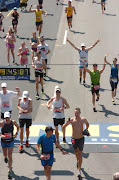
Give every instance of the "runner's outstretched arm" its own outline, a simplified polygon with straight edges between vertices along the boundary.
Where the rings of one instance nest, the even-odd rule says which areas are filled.
[[[107,53],[104,57],[104,62],[111,66],[111,63],[108,62],[106,58],[108,55]]]
[[[67,38],[68,39],[66,39],[68,43],[69,41],[69,44],[77,50],[79,51],[81,49],[77,47]]]
[[[100,41],[99,37],[96,42],[91,46],[88,48],[87,47],[87,51],[91,50],[94,46],[95,47],[98,42],[100,42]]]

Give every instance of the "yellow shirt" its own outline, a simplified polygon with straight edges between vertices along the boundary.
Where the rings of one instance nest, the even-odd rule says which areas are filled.
[[[73,16],[73,6],[71,5],[70,9],[68,4],[67,9],[67,17]]]
[[[36,8],[35,17],[35,22],[39,22],[42,21],[42,12],[40,8],[39,12]]]
[[[27,0],[20,0],[20,3],[27,3]]]

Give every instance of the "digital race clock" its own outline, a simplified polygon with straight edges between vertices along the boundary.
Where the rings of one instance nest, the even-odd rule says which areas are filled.
[[[20,66],[0,66],[0,80],[30,80],[30,67]]]

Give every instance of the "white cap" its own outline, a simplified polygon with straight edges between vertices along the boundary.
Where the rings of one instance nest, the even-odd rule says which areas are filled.
[[[23,91],[22,97],[24,98],[28,98],[28,95],[29,97],[28,91]]]
[[[68,0],[68,1],[72,2],[72,0]]]
[[[4,114],[4,118],[10,118],[11,115],[10,112],[5,112]]]
[[[17,7],[14,7],[15,10],[17,10]]]
[[[86,46],[84,42],[83,44],[82,42],[81,47],[85,47]]]
[[[62,89],[58,88],[57,87],[56,92],[59,91],[61,92],[61,90]]]
[[[5,82],[1,84],[1,87],[7,87],[7,84]]]

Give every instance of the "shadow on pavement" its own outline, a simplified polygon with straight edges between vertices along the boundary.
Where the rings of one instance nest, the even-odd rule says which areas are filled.
[[[94,178],[91,176],[86,173],[88,172],[85,172],[84,168],[81,168],[82,171],[85,177],[84,179],[82,176],[82,179],[93,180],[99,180],[101,179]]]
[[[45,78],[44,81],[45,81],[49,82],[47,81],[55,82],[61,84],[64,82],[62,81],[60,81],[52,78],[48,76],[46,76],[48,79]]]
[[[65,176],[72,176],[75,174],[73,172],[66,170],[51,170],[51,175],[52,175],[56,176],[54,175]],[[34,171],[34,174],[38,176],[45,176],[44,171]]]
[[[45,38],[45,40],[46,40],[49,41],[47,40],[52,41],[56,41],[58,39],[54,38]]]
[[[104,13],[105,15],[110,16],[116,16],[116,14],[114,14]]]
[[[54,14],[49,14],[48,12],[47,16],[54,16]]]
[[[46,101],[50,100],[50,97],[45,93],[43,94],[47,97],[45,98],[40,98],[40,96],[38,100],[41,100]]]
[[[23,37],[17,36],[17,38],[26,40],[30,40],[30,38]]]
[[[102,112],[105,113],[105,117],[109,117],[107,116],[110,115],[119,116],[119,113],[116,113],[110,110],[107,110],[104,105],[99,104],[99,106],[103,107],[102,108],[102,111],[98,111],[98,112]]]
[[[14,173],[14,171],[12,171],[12,177],[16,180],[39,180],[39,177],[33,178],[31,178],[23,176],[19,176]]]
[[[72,30],[69,30],[75,34],[85,34],[85,32],[81,32]]]

